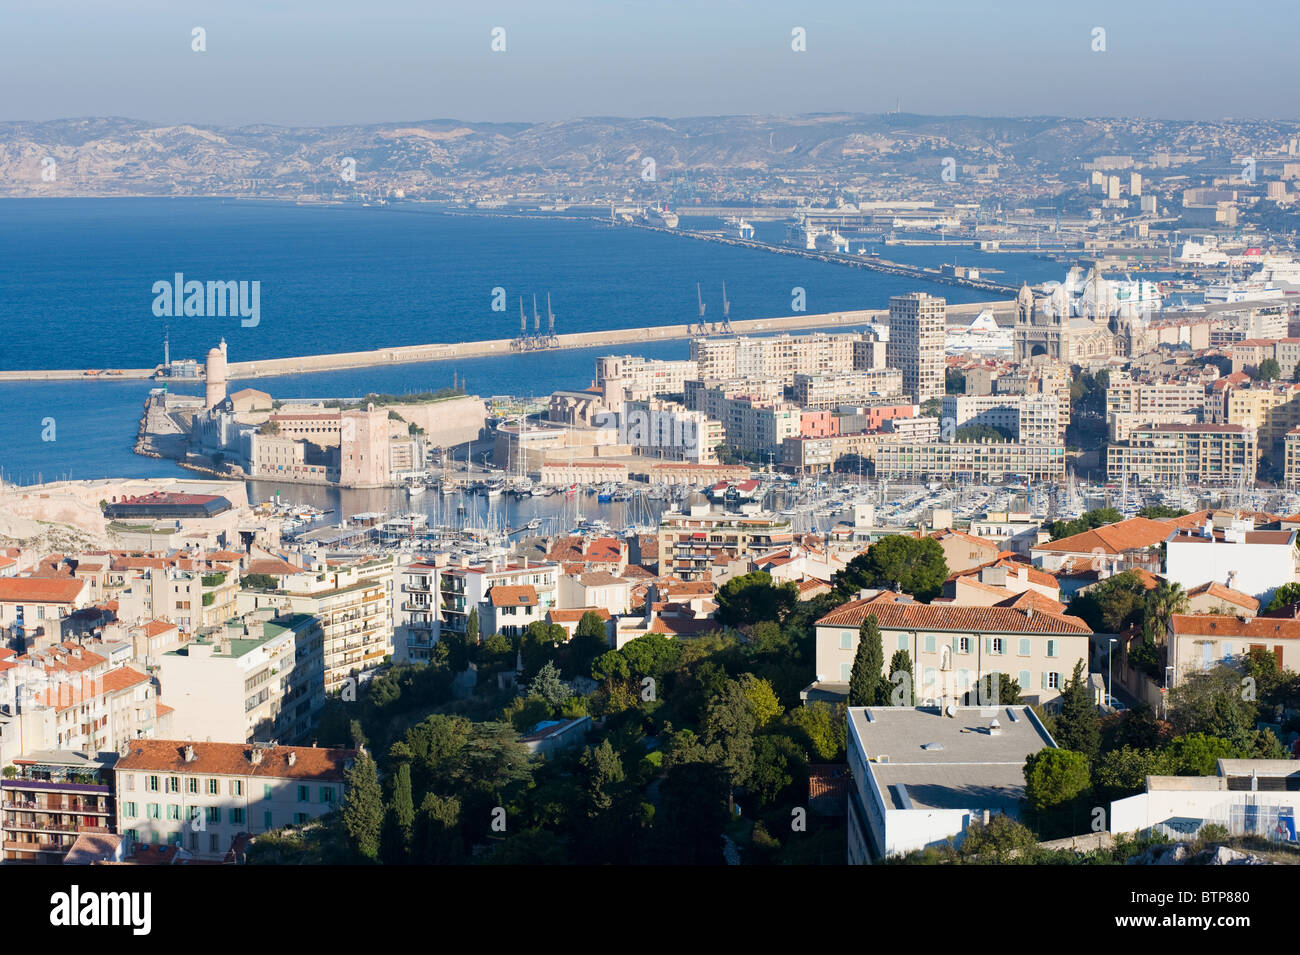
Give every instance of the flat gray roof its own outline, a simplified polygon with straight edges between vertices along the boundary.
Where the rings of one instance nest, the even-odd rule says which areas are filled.
[[[871,769],[890,809],[994,809],[1014,814],[1024,793],[1023,765],[1029,755],[1056,744],[1026,706],[997,707],[958,707],[950,717],[935,707],[904,708],[898,707],[849,708],[848,714],[871,762]],[[990,724],[996,719],[1000,728],[996,734],[990,733]]]

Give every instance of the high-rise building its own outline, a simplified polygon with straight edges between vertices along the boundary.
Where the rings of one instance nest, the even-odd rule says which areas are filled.
[[[890,298],[890,327],[887,364],[903,372],[903,390],[920,405],[932,398],[941,398],[945,392],[944,371],[946,315],[946,300],[923,293],[911,293]]]

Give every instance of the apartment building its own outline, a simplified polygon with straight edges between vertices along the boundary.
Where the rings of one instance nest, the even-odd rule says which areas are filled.
[[[596,385],[603,390],[616,388],[621,389],[625,400],[642,401],[658,396],[683,394],[686,381],[697,379],[700,375],[698,363],[694,360],[669,360],[649,359],[639,356],[624,355],[620,356],[604,356],[596,359]]]
[[[901,370],[903,378],[903,393],[910,395],[917,404],[924,404],[928,399],[943,397],[945,389],[946,300],[923,293],[911,293],[890,298],[889,343],[887,357],[889,366]]]
[[[1286,487],[1293,490],[1300,489],[1300,428],[1293,428],[1284,436],[1284,482]]]
[[[1257,452],[1260,456],[1281,457],[1286,433],[1300,425],[1300,385],[1275,383],[1267,385],[1258,383],[1250,387],[1234,388],[1226,394],[1226,423],[1252,429],[1257,433]]]
[[[244,588],[237,594],[240,615],[267,607],[284,616],[302,614],[319,620],[324,687],[328,696],[339,692],[348,680],[379,665],[394,653],[393,597],[396,572],[396,556],[384,555],[349,562],[328,562],[321,569],[282,574],[274,589]]]
[[[438,639],[438,609],[436,600],[439,567],[434,563],[420,561],[398,568],[397,585],[394,592],[394,658],[400,662],[429,661],[433,647]]]
[[[1209,516],[1202,527],[1175,528],[1165,543],[1165,576],[1188,591],[1207,583],[1218,583],[1267,603],[1279,586],[1297,582],[1296,530],[1254,530],[1252,519],[1234,517],[1226,528],[1216,528]]]
[[[1141,375],[1117,370],[1111,372],[1105,395],[1107,417],[1117,414],[1158,415],[1176,413],[1199,412],[1204,408],[1206,387],[1218,373],[1208,379],[1200,374],[1184,378],[1171,378],[1161,375]]]
[[[861,624],[874,614],[882,636],[885,665],[897,650],[907,650],[913,662],[913,699],[919,705],[960,705],[977,683],[996,671],[1018,681],[1024,701],[1042,704],[1055,700],[1079,660],[1087,667],[1091,629],[1080,618],[1026,608],[924,604],[879,600],[868,594],[839,607],[816,621],[816,670],[822,690],[847,694]]]
[[[676,460],[708,465],[718,463],[716,448],[725,441],[725,427],[721,421],[710,419],[701,411],[689,409],[678,403],[654,398],[627,401],[619,421],[619,444],[627,444],[639,455],[669,460]]]
[[[163,698],[174,710],[171,732],[178,737],[232,743],[271,739],[297,739],[310,732],[316,712],[325,704],[323,672],[310,666],[310,655],[298,662],[297,647],[321,640],[320,621],[305,615],[273,619],[270,611],[263,610],[226,624],[161,657],[159,676]]]
[[[793,384],[795,374],[813,374],[853,370],[854,366],[854,334],[781,335],[761,337],[697,338],[690,341],[690,359],[696,363],[699,377],[703,379],[762,378],[778,382],[783,386]],[[939,353],[942,361],[942,340]]]
[[[893,440],[892,436],[883,432],[857,432],[838,434],[826,437],[813,437],[801,436],[784,438],[781,447],[781,462],[783,466],[799,473],[814,473],[832,470],[841,459],[851,455],[858,456],[864,465],[874,461],[877,449],[883,442]]]
[[[222,568],[202,569],[190,561],[181,562],[155,558],[129,558],[115,561],[128,567],[126,588],[118,595],[118,618],[129,623],[141,623],[158,619],[171,621],[187,634],[203,628],[218,625],[236,613],[236,597],[238,589],[238,573],[230,564]],[[154,565],[141,566],[146,561]]]
[[[777,546],[788,545],[794,540],[792,524],[786,518],[761,512],[756,505],[743,505],[740,511],[727,510],[708,505],[692,505],[688,511],[667,511],[662,515],[658,535],[660,575],[670,574],[687,581],[704,579],[710,575],[715,561],[725,561],[762,553]]]
[[[795,403],[808,410],[820,410],[836,408],[846,404],[858,404],[882,398],[896,397],[903,394],[903,375],[899,369],[885,368],[816,374],[795,374],[792,397]]]
[[[1107,452],[1107,472],[1112,481],[1122,481],[1127,474],[1129,480],[1171,486],[1185,486],[1192,484],[1235,486],[1244,479],[1253,479],[1257,462],[1256,439],[1253,429],[1237,424],[1158,424],[1136,428],[1131,432],[1128,443],[1112,445]]]
[[[464,639],[470,610],[478,609],[480,640],[490,636],[498,623],[514,625],[527,618],[528,622],[544,618],[547,611],[558,606],[558,584],[560,564],[552,562],[537,562],[524,557],[515,562],[494,558],[484,564],[472,565],[463,557],[457,565],[440,567],[437,573],[438,638]],[[519,588],[513,607],[525,609],[526,613],[497,614],[490,594],[498,587],[502,588],[497,598],[502,601],[511,588]],[[530,594],[527,603],[519,603],[518,594]]]
[[[1065,448],[1059,445],[1037,445],[993,441],[979,442],[897,443],[881,444],[877,449],[875,467],[877,477],[888,479],[946,479],[961,476],[972,480],[999,483],[1011,478],[1035,480],[1061,480],[1065,474]]]
[[[2,834],[4,863],[61,864],[79,833],[108,833],[114,831],[116,820],[112,782],[116,753],[89,754],[71,751],[33,749],[13,759],[14,776],[0,779],[0,810],[3,814]]]
[[[726,443],[745,454],[759,455],[780,447],[785,438],[800,435],[802,421],[799,405],[782,400],[768,401],[738,395],[723,398],[718,404]]]
[[[357,752],[347,749],[171,740],[140,740],[127,747],[115,764],[117,831],[131,841],[184,847],[200,861],[223,861],[237,836],[262,834],[289,825],[300,825],[340,807],[345,794],[345,774]]]
[[[1058,398],[1054,395],[1046,394],[1026,395],[944,395],[941,414],[945,424],[953,429],[981,425],[994,428],[1015,438],[1021,444],[1061,445],[1064,441]]]

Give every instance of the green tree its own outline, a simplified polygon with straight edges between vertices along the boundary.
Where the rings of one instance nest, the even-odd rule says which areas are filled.
[[[1071,520],[1059,520],[1048,523],[1047,528],[1052,540],[1056,540],[1082,533],[1100,526],[1119,522],[1124,519],[1122,514],[1115,508],[1105,507],[1087,511],[1077,519]]]
[[[479,638],[479,618],[476,606],[472,607],[469,613],[466,624],[465,639],[468,644],[477,645]]]
[[[599,746],[584,749],[579,759],[583,772],[583,782],[588,802],[587,815],[593,817],[610,808],[613,803],[612,789],[625,781],[625,771],[621,760],[608,739],[604,739]]]
[[[569,690],[562,682],[558,668],[548,660],[539,670],[536,677],[528,686],[528,693],[542,698],[550,708],[552,714],[557,711],[571,695]]]
[[[774,586],[770,574],[764,571],[754,571],[730,579],[717,591],[716,600],[718,606],[714,616],[718,623],[728,626],[737,626],[765,621],[781,621],[790,613],[798,599],[797,585],[792,582]]]
[[[1100,745],[1100,722],[1083,662],[1079,659],[1075,665],[1072,676],[1063,689],[1061,708],[1056,720],[1055,740],[1062,748],[1082,754],[1089,760],[1096,758]]]
[[[1163,579],[1155,589],[1147,592],[1147,613],[1152,619],[1153,626],[1157,627],[1161,633],[1167,632],[1170,619],[1173,615],[1186,613],[1188,606],[1188,597],[1179,583]]]
[[[745,785],[751,775],[754,763],[753,738],[758,725],[755,708],[743,684],[737,680],[728,680],[721,693],[708,704],[702,728],[702,739],[710,755],[710,761],[720,766],[726,771],[731,788]]]
[[[1045,748],[1027,758],[1024,770],[1026,785],[1025,795],[1031,807],[1040,811],[1060,806],[1071,801],[1090,787],[1088,760],[1082,753],[1066,749]]]
[[[1165,505],[1147,505],[1138,510],[1137,516],[1153,520],[1170,519],[1186,516],[1189,512],[1184,509],[1172,507]]]
[[[384,861],[389,864],[400,864],[407,860],[411,847],[415,813],[413,802],[410,766],[406,761],[397,765],[393,778],[393,790],[385,821],[382,843]]]
[[[754,748],[754,768],[748,786],[762,805],[767,806],[776,802],[783,794],[787,794],[802,779],[806,791],[807,769],[807,758],[794,740],[782,734],[765,734],[756,738]]]
[[[770,682],[759,678],[750,673],[743,673],[738,680],[754,715],[756,728],[762,729],[782,714],[783,710]]]
[[[786,724],[805,739],[810,759],[831,762],[835,761],[844,748],[847,729],[842,704],[834,705],[820,701],[814,701],[805,706],[793,708],[786,717]]]
[[[1037,849],[1037,838],[1031,830],[1003,813],[998,813],[991,816],[987,824],[977,821],[968,826],[959,851],[959,856],[963,862],[970,864],[1028,864],[1033,862]]]
[[[434,793],[430,793],[425,796],[416,819],[414,830],[414,855],[422,863],[428,865],[448,865],[462,862],[464,855],[464,842],[460,834],[461,803],[456,797],[442,797]]]
[[[1242,675],[1230,666],[1220,665],[1210,670],[1186,674],[1168,693],[1169,721],[1177,735],[1200,734],[1227,740],[1239,747],[1249,743],[1256,725],[1258,708],[1256,702],[1245,698]]]
[[[1239,748],[1229,740],[1207,735],[1203,733],[1191,733],[1176,738],[1170,743],[1167,754],[1173,771],[1176,775],[1199,776],[1216,776],[1218,759],[1239,758],[1242,754]]]
[[[1257,380],[1268,381],[1272,381],[1281,377],[1280,367],[1277,361],[1272,358],[1265,358],[1260,363],[1253,377]]]
[[[596,611],[586,611],[579,621],[573,638],[569,643],[566,671],[575,676],[590,676],[593,661],[608,649],[609,644],[605,621]]]
[[[836,589],[843,599],[851,599],[862,588],[897,588],[923,601],[928,601],[939,594],[949,573],[942,548],[938,541],[929,537],[918,538],[902,535],[891,535],[871,545],[866,552],[855,557],[834,578]]]
[[[1097,632],[1108,633],[1118,633],[1130,626],[1143,622],[1147,609],[1147,591],[1141,577],[1134,571],[1125,571],[1105,579],[1076,594],[1069,603],[1069,612],[1082,619]]]
[[[883,645],[876,615],[870,614],[859,628],[858,644],[850,676],[848,704],[855,707],[883,705],[881,701],[882,691],[887,704],[889,696],[889,689],[883,678]]]
[[[380,839],[384,818],[383,798],[377,775],[377,767],[367,751],[362,750],[356,756],[352,766],[345,772],[346,792],[343,807],[344,823],[352,849],[362,858],[368,861],[377,861],[379,855]]]
[[[1274,592],[1272,597],[1266,608],[1267,612],[1278,610],[1300,601],[1300,583],[1288,582],[1278,587]],[[1300,369],[1300,363],[1297,363],[1297,369]]]

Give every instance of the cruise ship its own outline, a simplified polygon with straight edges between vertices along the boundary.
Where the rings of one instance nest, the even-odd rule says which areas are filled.
[[[822,232],[815,237],[814,246],[817,250],[848,254],[849,250],[849,241],[836,230],[832,230],[828,232]]]
[[[818,237],[822,234],[822,230],[808,224],[806,220],[801,220],[787,226],[784,244],[792,247],[808,250],[813,250],[817,248]]]
[[[676,214],[668,210],[665,206],[661,208],[652,204],[645,209],[642,217],[646,224],[657,227],[672,229],[677,228],[680,219]]]
[[[744,218],[728,218],[725,222],[728,236],[739,238],[745,240],[752,240],[755,236],[755,230],[752,224],[746,222]]]
[[[959,355],[972,353],[989,356],[1010,356],[1013,350],[1013,329],[1009,327],[1003,328],[998,325],[991,310],[984,309],[966,326],[949,325],[946,331],[945,348],[946,354]]]

